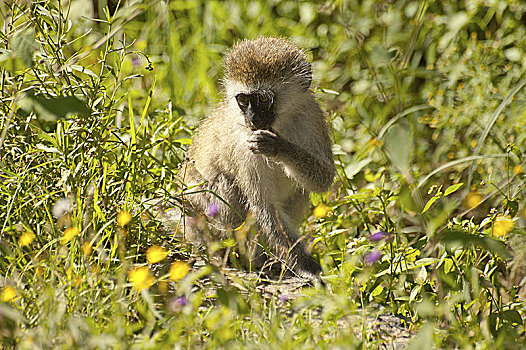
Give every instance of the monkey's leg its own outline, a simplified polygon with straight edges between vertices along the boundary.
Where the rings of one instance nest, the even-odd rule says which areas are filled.
[[[319,280],[319,275],[321,271],[321,267],[306,250],[304,244],[295,229],[290,224],[286,215],[281,213],[272,206],[257,209],[254,214],[260,226],[264,243],[268,246],[272,253],[282,260],[286,266],[299,275],[307,278]]]

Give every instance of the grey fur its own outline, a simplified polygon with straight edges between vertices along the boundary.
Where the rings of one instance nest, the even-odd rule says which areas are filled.
[[[284,39],[270,38],[259,38],[256,45],[251,41],[244,41],[236,46],[226,60],[225,99],[200,126],[188,153],[189,160],[184,163],[181,170],[185,183],[190,186],[199,185],[195,190],[206,190],[195,194],[187,194],[185,199],[192,212],[206,213],[211,203],[218,203],[218,212],[212,221],[219,225],[216,235],[221,236],[221,228],[235,228],[242,224],[249,212],[255,218],[256,230],[263,242],[275,256],[280,257],[290,269],[305,277],[317,277],[321,271],[320,266],[306,250],[297,230],[309,203],[309,193],[327,191],[333,181],[335,172],[328,127],[324,115],[311,90],[305,87],[305,76],[310,76],[310,64],[305,59],[302,51]],[[249,92],[261,88],[271,89],[275,95],[275,119],[270,130],[251,130],[244,124],[244,117],[235,99],[236,94]],[[189,239],[200,244],[207,241],[201,229],[189,226]],[[243,64],[249,64],[258,61],[258,67],[250,66],[244,68],[253,73],[248,80],[246,73],[235,76],[236,72],[243,72]],[[261,70],[262,65],[258,55],[267,55],[272,66]],[[276,79],[276,70],[285,66],[285,75],[280,79]],[[250,47],[250,59],[243,56],[242,47]],[[276,56],[276,41],[283,43],[280,47],[285,51]],[[232,206],[233,210],[219,200],[212,191]],[[294,56],[294,63],[281,61]],[[267,76],[268,72],[272,72],[272,80]],[[292,72],[298,72],[299,76],[294,76]]]

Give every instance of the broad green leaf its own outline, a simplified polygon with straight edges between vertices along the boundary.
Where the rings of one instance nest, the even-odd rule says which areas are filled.
[[[517,213],[519,208],[519,204],[518,201],[514,200],[510,200],[505,199],[503,202],[504,207],[509,211],[509,215],[512,217],[514,217]]]
[[[419,284],[423,284],[426,280],[428,275],[427,272],[426,268],[423,266],[422,266],[419,273],[416,278],[415,281],[415,282]]]
[[[416,298],[422,287],[422,285],[416,285],[411,291],[410,293],[408,302],[410,303],[414,301],[415,297]]]
[[[424,207],[421,213],[425,213],[431,206],[434,202],[438,200],[441,197],[436,196],[432,196],[434,197],[431,197]]]
[[[192,139],[190,138],[182,138],[174,140],[173,141],[183,145],[191,145],[192,143]]]
[[[345,167],[345,173],[348,178],[351,179],[362,170],[365,166],[369,164],[372,160],[371,158],[367,158],[360,161],[351,163]]]
[[[28,95],[20,101],[20,108],[28,112],[32,112],[36,114],[38,118],[48,121],[55,121],[58,119],[67,117],[75,114],[83,116],[88,116],[92,113],[86,103],[75,96],[68,96]]]
[[[444,270],[445,274],[447,274],[452,270],[453,266],[453,260],[449,258],[445,258],[447,259],[444,259]]]
[[[405,208],[411,211],[416,212],[420,211],[420,209],[413,198],[412,192],[409,187],[407,183],[404,183],[401,187],[398,195],[399,203]]]
[[[444,243],[448,243],[452,244],[457,243],[466,248],[470,246],[475,246],[483,249],[500,256],[504,259],[508,259],[512,257],[512,256],[507,247],[502,241],[486,236],[482,236],[474,234],[469,234],[459,230],[447,230],[441,239]]]
[[[383,291],[384,289],[381,284],[377,285],[375,289],[371,292],[371,297],[374,297],[380,295]]]
[[[371,62],[376,65],[379,66],[385,65],[392,61],[396,56],[397,52],[395,50],[391,50],[389,51],[385,48],[379,45],[375,45],[372,49],[369,55]]]
[[[384,148],[392,164],[400,170],[404,176],[409,175],[410,166],[412,155],[412,146],[413,142],[412,137],[411,127],[409,123],[405,121],[402,121],[393,125],[386,133],[384,137]]]
[[[501,318],[512,323],[515,323],[521,325],[523,324],[523,321],[521,316],[519,312],[515,310],[506,310],[501,313]]]
[[[13,51],[20,60],[29,68],[33,68],[33,60],[32,56],[36,48],[34,36],[34,32],[32,28],[26,28],[26,29],[16,34],[11,40],[11,45]]]
[[[357,194],[352,194],[345,197],[345,199],[350,200],[364,201],[372,197],[371,196],[370,194],[365,194],[359,193]]]
[[[457,190],[463,186],[463,183],[460,183],[450,186],[445,190],[444,195],[444,196],[448,196],[448,195],[453,193],[457,191]]]
[[[27,67],[17,55],[11,51],[6,51],[0,55],[0,68],[4,69],[14,75],[21,74],[21,71],[27,70]]]

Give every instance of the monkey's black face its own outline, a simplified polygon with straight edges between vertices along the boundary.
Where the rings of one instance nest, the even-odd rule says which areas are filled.
[[[274,110],[274,94],[270,91],[259,91],[247,94],[241,93],[235,96],[239,106],[244,115],[246,126],[253,130],[259,130],[261,129],[270,130],[275,117]]]

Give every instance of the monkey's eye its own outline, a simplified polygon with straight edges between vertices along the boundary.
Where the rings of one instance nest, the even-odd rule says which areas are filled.
[[[264,94],[258,96],[259,102],[265,104],[269,102],[270,100],[269,96],[268,96]]]
[[[247,95],[243,94],[238,94],[236,97],[236,99],[239,105],[248,105],[250,101],[249,97]]]

